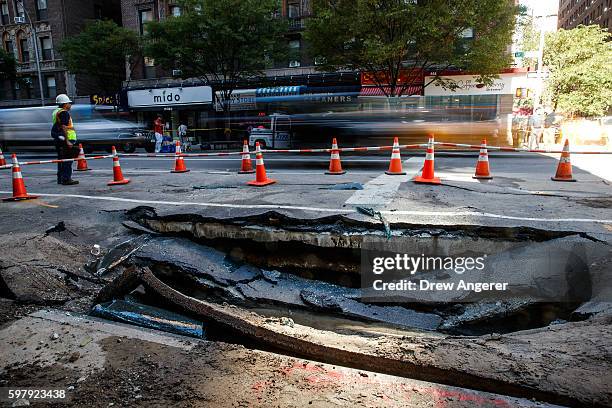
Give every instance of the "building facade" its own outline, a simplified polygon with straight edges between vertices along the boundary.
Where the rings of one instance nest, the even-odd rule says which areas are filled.
[[[96,91],[86,76],[76,76],[67,71],[57,50],[58,45],[67,37],[78,34],[88,20],[99,19],[112,19],[120,23],[120,9],[119,0],[0,0],[0,33],[3,49],[14,57],[17,62],[17,74],[22,81],[6,81],[0,84],[0,107],[36,106],[41,104],[40,88],[37,71],[34,40],[38,49],[44,99],[46,104],[54,104],[56,94],[66,93],[72,97],[87,96]]]
[[[596,24],[609,31],[612,26],[612,0],[559,0],[559,13],[558,28],[569,29],[575,28],[579,25],[591,25]]]

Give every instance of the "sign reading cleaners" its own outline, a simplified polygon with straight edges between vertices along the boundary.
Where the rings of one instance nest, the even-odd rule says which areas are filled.
[[[139,107],[166,106],[178,106],[187,105],[208,104],[212,104],[212,89],[208,86],[197,86],[199,87],[168,88],[164,88],[128,91],[128,103],[131,108]]]

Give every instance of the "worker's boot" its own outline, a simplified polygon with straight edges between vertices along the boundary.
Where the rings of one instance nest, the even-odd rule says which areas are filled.
[[[79,184],[79,181],[70,179],[70,180],[62,182],[61,184],[64,185],[74,185]]]

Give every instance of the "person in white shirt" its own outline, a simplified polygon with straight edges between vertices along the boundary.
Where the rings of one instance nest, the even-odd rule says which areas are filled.
[[[186,126],[184,122],[181,122],[181,123],[177,130],[179,139],[181,143],[181,146],[183,146],[185,151],[189,151],[190,150],[190,146],[188,138],[187,137],[186,138],[188,129],[187,124]]]

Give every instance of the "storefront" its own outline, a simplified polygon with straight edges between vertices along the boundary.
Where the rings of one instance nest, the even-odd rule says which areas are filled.
[[[210,127],[211,113],[213,105],[212,88],[208,86],[192,86],[188,87],[173,87],[127,90],[127,105],[129,110],[136,113],[139,123],[145,127],[152,129],[155,118],[158,114],[162,115],[167,133],[176,136],[178,127],[181,123],[186,124],[190,130],[188,136],[198,140],[192,141],[197,143]]]
[[[537,86],[537,79],[530,77],[526,69],[509,69],[499,74],[490,85],[479,83],[476,75],[446,75],[439,77],[446,82],[451,80],[457,85],[457,89],[452,90],[437,82],[433,82],[424,89],[425,105],[427,109],[443,112],[450,117],[459,121],[474,123],[490,121],[496,121],[496,128],[501,136],[505,136],[503,142],[510,145],[514,143],[512,137],[512,119],[518,103],[523,99],[527,98]],[[434,80],[434,76],[425,76],[425,84]]]

